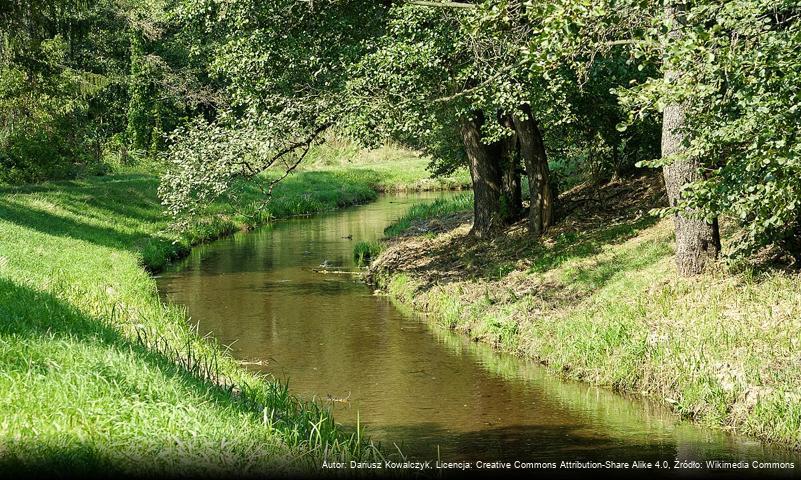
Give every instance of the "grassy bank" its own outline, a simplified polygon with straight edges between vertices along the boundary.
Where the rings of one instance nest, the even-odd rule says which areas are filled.
[[[719,426],[797,448],[801,447],[801,360],[801,276],[796,272],[749,268],[734,272],[724,268],[696,279],[678,279],[674,268],[672,221],[649,218],[645,212],[663,200],[659,179],[645,178],[623,185],[610,185],[598,191],[578,188],[562,197],[562,221],[541,242],[529,239],[519,224],[489,242],[479,242],[467,236],[470,218],[468,211],[426,221],[424,208],[403,221],[412,229],[384,245],[384,250],[371,267],[371,277],[400,302],[427,313],[446,326],[507,351],[536,358],[561,375],[662,400],[680,414],[711,426]]]
[[[423,159],[415,152],[393,146],[385,146],[371,150],[363,149],[349,142],[331,138],[325,143],[314,147],[309,153],[308,158],[303,167],[307,171],[341,169],[373,175],[374,179],[371,185],[379,192],[458,190],[470,188],[471,180],[467,168],[461,169],[449,176],[433,178],[428,170],[428,159]]]
[[[188,251],[191,245],[274,218],[319,212],[374,199],[377,174],[367,169],[325,170],[299,172],[277,187],[266,209],[257,210],[258,188],[245,188],[236,199],[237,205],[220,203],[180,237],[170,233],[156,195],[157,177],[143,174],[120,175],[13,188],[0,189],[0,469],[5,473],[36,470],[65,473],[118,472],[138,474],[294,472],[319,468],[321,458],[367,458],[378,453],[355,436],[339,431],[324,408],[293,398],[282,384],[246,372],[217,345],[193,332],[181,307],[162,304],[147,270],[156,270]]]
[[[439,199],[431,203],[422,203],[413,205],[408,212],[394,222],[384,230],[384,235],[389,238],[401,235],[412,235],[419,233],[429,236],[433,235],[439,220],[455,213],[460,214],[472,208],[472,193],[467,192],[450,199]],[[352,254],[358,266],[367,266],[372,260],[377,258],[386,246],[386,242],[379,241],[361,242],[355,243]],[[417,229],[413,227],[422,225],[422,229]]]

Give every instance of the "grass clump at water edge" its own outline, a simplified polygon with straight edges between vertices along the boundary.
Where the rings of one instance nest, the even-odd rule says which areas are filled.
[[[383,247],[381,243],[376,241],[360,241],[354,245],[353,253],[356,264],[361,267],[367,265],[371,260],[379,255]]]
[[[416,222],[428,220],[437,217],[441,217],[453,213],[465,211],[471,209],[473,205],[473,197],[472,193],[464,193],[451,198],[443,199],[438,199],[433,202],[413,205],[403,216],[394,222],[384,230],[384,235],[388,238],[398,236],[406,231]]]
[[[471,208],[473,199],[472,193],[463,193],[450,198],[437,199],[433,202],[415,204],[400,218],[384,229],[385,240],[405,233],[416,223],[422,222],[433,218],[464,211]],[[358,242],[353,249],[353,257],[358,266],[365,266],[380,255],[385,248],[385,241],[380,240],[373,242]]]

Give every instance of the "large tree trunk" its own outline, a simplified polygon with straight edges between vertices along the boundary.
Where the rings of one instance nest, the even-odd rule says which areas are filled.
[[[519,142],[515,132],[511,136],[501,141],[502,172],[502,207],[505,218],[504,219],[507,224],[513,223],[523,218],[524,212],[522,201],[521,163]],[[507,117],[502,120],[505,127],[515,130],[511,117]]]
[[[522,108],[524,115],[514,117],[514,123],[520,146],[520,152],[525,164],[529,181],[530,198],[529,221],[529,233],[539,237],[553,223],[554,197],[550,182],[550,173],[543,139],[537,123],[533,116],[529,106],[525,105]]]
[[[720,250],[720,240],[717,219],[710,223],[694,217],[696,212],[688,211],[683,214],[676,214],[674,218],[676,245],[676,263],[680,275],[689,276],[699,274],[705,269],[706,265],[716,259]],[[675,206],[680,202],[683,186],[702,179],[701,165],[697,158],[678,158],[662,168],[670,206]],[[684,105],[673,104],[665,107],[663,115],[662,140],[662,158],[680,154],[685,148],[686,137],[683,128],[685,121]],[[683,13],[683,4],[679,1],[666,1],[665,10],[666,20],[672,23],[672,28],[667,41],[677,40],[681,34],[681,25]],[[664,74],[666,82],[671,82],[680,74],[667,68]]]
[[[474,118],[462,120],[461,130],[465,151],[469,162],[474,194],[474,224],[470,233],[480,238],[490,236],[503,225],[503,221],[501,209],[501,180],[502,174],[497,153],[497,147],[485,145],[481,140],[481,127],[485,119],[481,112],[475,112]]]

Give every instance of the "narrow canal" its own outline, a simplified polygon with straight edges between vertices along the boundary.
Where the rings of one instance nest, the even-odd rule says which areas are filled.
[[[290,390],[304,398],[315,398],[332,406],[337,422],[353,426],[358,418],[369,436],[394,450],[393,443],[412,458],[454,460],[467,459],[543,461],[558,460],[758,460],[799,462],[799,455],[764,447],[758,442],[706,429],[677,419],[663,408],[586,385],[561,380],[535,364],[498,353],[435,327],[419,317],[399,311],[384,297],[349,275],[322,275],[312,270],[322,264],[344,270],[355,269],[351,251],[355,242],[380,238],[385,227],[413,204],[447,194],[384,195],[374,203],[315,217],[292,219],[196,248],[189,257],[159,277],[159,288],[165,299],[186,305],[201,334],[210,332],[252,368],[289,380]]]

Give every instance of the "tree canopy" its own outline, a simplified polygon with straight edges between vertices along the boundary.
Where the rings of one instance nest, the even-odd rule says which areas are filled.
[[[147,161],[165,165],[161,193],[168,211],[179,219],[235,187],[238,181],[278,169],[278,180],[293,171],[312,146],[332,131],[370,148],[392,140],[429,155],[434,175],[470,168],[475,196],[474,234],[484,236],[527,215],[530,233],[539,235],[555,222],[559,191],[583,181],[602,183],[645,167],[664,168],[671,205],[657,213],[676,216],[678,251],[689,249],[689,258],[717,257],[717,218],[732,218],[741,228],[728,253],[744,257],[772,244],[799,255],[801,184],[798,142],[801,2],[790,0],[559,0],[548,2],[513,0],[440,1],[290,0],[126,0],[59,1],[13,0],[0,11],[0,163],[4,182],[26,182],[100,172],[115,165]],[[682,272],[697,273],[705,264],[698,260]]]

